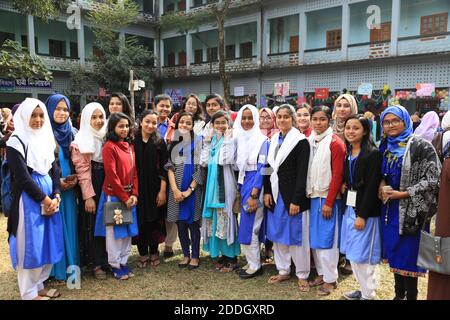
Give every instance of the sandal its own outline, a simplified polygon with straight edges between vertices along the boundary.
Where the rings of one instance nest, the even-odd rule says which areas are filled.
[[[184,257],[184,258],[179,264],[178,262],[178,267],[181,268],[186,268],[189,264],[191,260],[189,257]]]
[[[313,281],[308,281],[308,283],[310,287],[314,287],[322,285],[325,283],[322,276],[316,276]]]
[[[283,275],[279,274],[274,276],[273,276],[269,278],[268,283],[271,284],[279,283],[283,281],[289,280],[290,279],[290,275]]]
[[[237,263],[228,263],[224,265],[220,270],[221,273],[226,273],[231,272],[237,269],[238,269],[238,267]]]
[[[318,289],[317,294],[319,296],[327,296],[331,294],[337,287],[336,281],[332,283],[325,283]]]
[[[140,257],[137,263],[138,268],[143,269],[147,267],[148,266],[148,262],[151,261],[149,257],[144,257],[144,260],[143,258],[142,260],[143,257]]]
[[[135,276],[135,275],[129,267],[128,265],[122,265],[120,266],[122,271],[124,272],[122,273],[126,275],[130,278]]]
[[[61,295],[61,294],[57,289],[51,288],[53,289],[43,289],[38,292],[38,294],[40,297],[55,298],[60,297]],[[40,300],[44,300],[46,299],[42,299]]]
[[[107,275],[105,271],[103,271],[101,267],[98,267],[93,270],[93,272],[94,278],[98,280],[103,280],[107,279]]]
[[[114,277],[118,280],[128,280],[129,278],[129,276],[122,271],[124,270],[117,268],[112,268],[112,270]]]
[[[158,254],[150,255],[150,262],[151,266],[158,266],[161,262],[159,256],[159,252]]]
[[[310,287],[308,281],[305,279],[298,279],[298,280],[297,284],[300,291],[300,292],[304,292],[306,293],[310,291]]]

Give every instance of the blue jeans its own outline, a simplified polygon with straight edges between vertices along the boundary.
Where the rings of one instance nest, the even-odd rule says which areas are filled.
[[[181,245],[183,252],[184,257],[191,257],[190,250],[192,248],[192,259],[199,259],[200,249],[200,227],[199,222],[194,221],[191,225],[186,222],[182,221],[177,221],[178,230],[178,234]],[[190,239],[189,236],[189,231],[190,233]]]

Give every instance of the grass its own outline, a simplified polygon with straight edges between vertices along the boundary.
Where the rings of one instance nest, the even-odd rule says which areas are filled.
[[[61,291],[62,295],[61,299],[76,300],[116,299],[133,300],[139,299],[174,300],[180,299],[195,300],[209,300],[213,299],[234,300],[266,300],[270,299],[297,300],[313,300],[326,299],[337,300],[342,299],[342,292],[358,289],[358,285],[352,276],[340,277],[338,288],[329,297],[317,297],[315,287],[308,293],[300,293],[298,289],[294,278],[271,286],[267,282],[268,276],[278,274],[274,265],[265,266],[264,275],[248,280],[241,280],[235,273],[222,274],[215,270],[208,257],[202,252],[200,268],[192,271],[184,269],[179,269],[177,265],[182,256],[180,246],[175,244],[175,256],[164,261],[157,267],[150,266],[146,269],[139,269],[135,266],[138,256],[135,246],[129,261],[130,266],[134,267],[135,277],[125,281],[118,281],[109,276],[107,280],[100,281],[94,279],[90,273],[83,274],[80,290],[70,290],[63,284],[53,283],[49,286],[57,288]],[[7,241],[6,218],[0,214],[0,300],[20,299],[17,282],[17,276],[11,266]],[[393,275],[385,265],[379,265],[378,269],[379,279],[379,288],[377,292],[377,299],[393,299]],[[420,278],[419,283],[419,299],[426,299],[427,278]],[[240,262],[244,262],[245,258],[241,257]]]

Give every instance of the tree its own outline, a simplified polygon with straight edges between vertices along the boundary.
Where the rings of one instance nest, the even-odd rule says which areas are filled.
[[[47,68],[39,57],[30,55],[27,49],[22,47],[19,43],[8,39],[2,44],[0,52],[0,74],[5,75],[10,78],[16,79],[23,78],[44,79],[48,81],[53,79],[52,73]]]
[[[13,4],[13,7],[23,14],[29,14],[34,16],[44,21],[48,21],[48,19],[53,19],[58,17],[63,8],[68,4],[69,0],[12,0]]]
[[[173,27],[177,28],[180,34],[187,34],[189,30],[195,30],[209,18],[213,18],[216,20],[218,29],[218,43],[219,65],[219,75],[223,85],[224,91],[224,98],[228,104],[230,100],[230,76],[226,73],[225,54],[225,20],[228,14],[232,0],[223,0],[212,5],[211,7],[194,14],[181,14],[179,13],[166,15],[161,18],[160,27]]]
[[[153,54],[143,46],[139,44],[138,38],[134,36],[128,36],[122,39],[119,35],[119,30],[131,24],[136,22],[139,12],[137,4],[131,0],[123,0],[117,2],[113,0],[106,0],[104,5],[99,9],[89,12],[88,19],[93,25],[93,32],[95,36],[95,45],[98,47],[101,54],[93,57],[95,68],[94,77],[100,86],[104,87],[110,92],[128,90],[129,76],[129,70],[133,69],[137,77],[149,83],[153,81]]]

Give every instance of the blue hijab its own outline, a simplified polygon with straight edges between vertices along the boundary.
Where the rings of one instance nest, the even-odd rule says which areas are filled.
[[[382,113],[381,118],[381,126],[387,114],[392,114],[398,117],[404,122],[405,126],[405,130],[399,135],[395,137],[390,137],[385,134],[382,126],[382,132],[383,140],[387,145],[387,150],[397,159],[403,156],[406,150],[406,146],[408,138],[413,134],[413,126],[411,118],[408,112],[404,107],[399,105],[390,106]]]
[[[69,148],[71,143],[73,140],[72,125],[69,117],[67,121],[63,124],[59,124],[54,121],[54,113],[57,105],[61,100],[65,101],[70,112],[70,102],[66,96],[59,94],[54,94],[49,97],[45,103],[47,108],[54,136],[58,144],[63,151],[65,157],[70,158]]]

